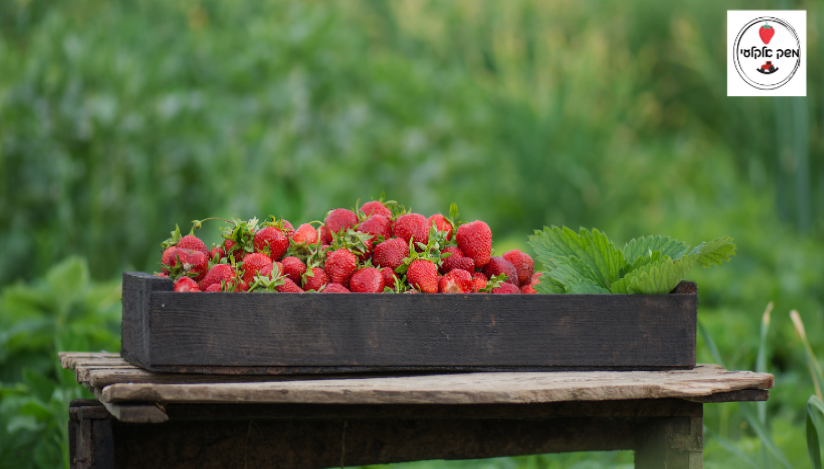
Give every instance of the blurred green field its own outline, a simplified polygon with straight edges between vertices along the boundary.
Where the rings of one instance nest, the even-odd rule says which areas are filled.
[[[162,0],[49,2],[45,0],[0,1],[0,445],[0,467],[68,467],[65,428],[68,400],[82,395],[71,374],[55,368],[55,350],[119,349],[119,273],[126,269],[157,271],[161,242],[177,222],[187,229],[192,219],[278,215],[297,223],[322,218],[328,209],[385,194],[426,215],[458,203],[462,220],[484,219],[492,226],[496,250],[526,247],[526,235],[546,224],[597,227],[621,243],[644,234],[668,234],[693,244],[727,234],[737,239],[738,254],[730,265],[690,274],[699,283],[700,315],[730,368],[755,369],[761,315],[770,300],[776,304],[768,340],[768,370],[777,376],[766,413],[773,436],[793,467],[810,467],[805,438],[805,404],[814,387],[787,313],[798,308],[816,352],[824,357],[824,69],[824,5],[818,2],[608,1],[319,2]],[[726,9],[795,8],[808,10],[808,98],[726,98]],[[706,406],[706,468],[752,467],[731,446],[761,467],[781,467],[766,454],[735,403]],[[415,463],[404,467],[587,468],[628,467],[632,453],[541,455],[480,461]],[[698,361],[715,361],[701,341]]]

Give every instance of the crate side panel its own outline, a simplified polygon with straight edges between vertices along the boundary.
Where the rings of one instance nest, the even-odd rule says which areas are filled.
[[[540,366],[571,367],[682,367],[695,365],[695,335],[696,295],[430,295],[340,294],[317,295],[204,293],[187,294],[156,292],[151,303],[151,365],[256,366]]]
[[[150,365],[150,359],[149,355],[151,336],[149,307],[152,293],[156,291],[170,291],[174,289],[171,280],[157,277],[149,274],[137,272],[125,272],[123,276],[121,338],[121,355],[124,359],[142,366]]]

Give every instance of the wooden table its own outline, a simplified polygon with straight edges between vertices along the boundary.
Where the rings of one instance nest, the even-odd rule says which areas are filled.
[[[263,377],[167,374],[152,373],[128,364],[115,354],[60,353],[63,368],[75,369],[77,381],[92,391],[98,400],[73,400],[69,413],[70,457],[73,468],[321,468],[430,459],[467,459],[569,451],[634,450],[636,468],[702,468],[703,403],[766,400],[774,381],[771,374],[727,370],[715,365],[701,365],[687,371],[494,372],[391,376],[361,375],[334,377]]]

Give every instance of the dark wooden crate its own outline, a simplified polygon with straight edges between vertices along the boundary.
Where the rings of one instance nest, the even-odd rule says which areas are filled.
[[[687,369],[696,366],[697,291],[694,282],[683,282],[668,295],[629,295],[353,294],[198,293],[172,292],[172,281],[143,273],[123,273],[122,357],[131,363],[155,371],[228,374],[286,374],[403,371],[469,371],[635,369]]]

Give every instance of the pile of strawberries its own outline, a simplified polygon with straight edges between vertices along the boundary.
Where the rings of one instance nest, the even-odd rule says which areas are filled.
[[[291,293],[313,292],[330,293],[364,292],[431,293],[536,293],[534,286],[541,274],[533,272],[533,259],[519,250],[508,251],[502,256],[492,256],[492,234],[488,224],[479,220],[467,223],[457,222],[457,208],[452,204],[449,216],[438,214],[428,217],[408,211],[393,201],[380,199],[351,210],[340,208],[329,211],[323,222],[303,223],[296,230],[289,221],[272,217],[262,222],[258,220],[222,220],[226,225],[220,230],[224,241],[209,248],[193,234],[205,220],[194,221],[191,233],[182,237],[178,227],[163,244],[162,272],[155,275],[175,279],[174,290],[180,292],[254,292],[265,291]]]

